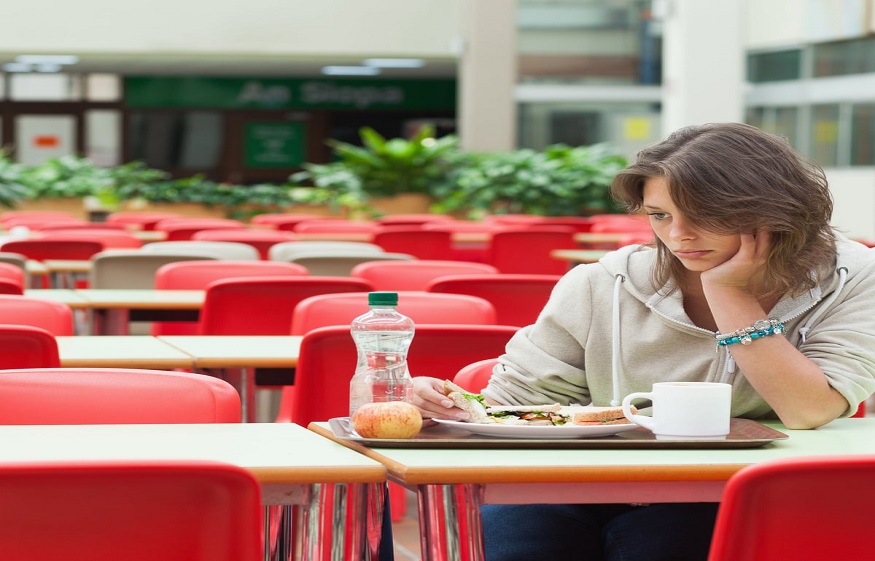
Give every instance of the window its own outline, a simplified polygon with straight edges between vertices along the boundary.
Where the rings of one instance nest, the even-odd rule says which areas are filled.
[[[838,165],[839,129],[839,105],[835,104],[813,105],[810,136],[811,156],[821,167],[834,167]]]
[[[802,53],[800,49],[789,50],[765,53],[752,54],[748,55],[748,81],[755,83],[794,80],[800,79],[802,72]]]
[[[851,138],[850,154],[852,166],[875,166],[875,103],[869,104],[857,104],[852,107]]]
[[[864,38],[847,41],[833,42],[813,45],[813,56],[814,62],[813,77],[821,77],[868,73],[875,72],[875,38]]]
[[[201,171],[216,169],[219,165],[223,141],[224,124],[222,115],[218,112],[204,111],[193,111],[189,112],[131,112],[128,132],[131,152],[130,159],[143,161],[152,168]]]

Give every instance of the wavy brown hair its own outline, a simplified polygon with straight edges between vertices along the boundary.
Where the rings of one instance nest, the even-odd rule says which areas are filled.
[[[723,234],[753,233],[763,229],[772,232],[773,243],[764,280],[764,289],[770,294],[799,294],[814,287],[835,262],[835,237],[830,225],[833,203],[824,172],[817,164],[794,151],[786,140],[748,125],[735,123],[717,123],[683,128],[673,133],[663,141],[639,152],[635,163],[616,175],[611,187],[613,197],[631,213],[642,213],[644,181],[653,176],[666,178],[672,201],[690,222],[703,230]],[[657,238],[658,257],[653,279],[657,287],[667,287],[673,279],[675,286],[683,287],[685,268]]]

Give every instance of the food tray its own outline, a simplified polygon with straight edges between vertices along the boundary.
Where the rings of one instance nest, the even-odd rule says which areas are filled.
[[[354,442],[367,446],[383,448],[538,448],[607,449],[640,448],[666,449],[677,448],[754,448],[764,446],[778,440],[788,439],[788,435],[752,420],[744,419],[731,419],[730,432],[725,440],[657,440],[649,430],[640,427],[613,435],[591,438],[559,439],[536,439],[504,438],[475,435],[466,431],[426,421],[423,430],[413,439],[373,439],[363,438],[352,432],[348,416],[329,419],[329,427],[337,438]]]

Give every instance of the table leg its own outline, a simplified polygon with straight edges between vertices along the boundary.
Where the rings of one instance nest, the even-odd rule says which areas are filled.
[[[480,511],[483,494],[481,485],[436,485],[422,485],[418,487],[418,501],[422,557],[423,561],[461,561],[463,545],[468,552],[468,558],[477,561],[484,559]],[[465,543],[461,542],[463,535],[459,515],[459,508],[463,509],[465,525]]]
[[[92,334],[97,335],[127,335],[129,332],[129,310],[122,308],[114,309],[94,309],[92,312]]]

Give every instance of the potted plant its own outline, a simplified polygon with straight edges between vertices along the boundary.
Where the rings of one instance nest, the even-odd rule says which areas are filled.
[[[452,183],[439,186],[435,192],[438,200],[434,208],[440,212],[464,211],[473,216],[491,213],[522,213],[551,216],[580,215],[620,212],[610,195],[610,184],[615,174],[627,165],[625,157],[613,153],[604,145],[572,147],[560,144],[551,146],[543,151],[524,149],[514,151],[467,154],[465,163],[456,168]]]
[[[24,166],[13,162],[9,159],[6,153],[0,150],[0,206],[7,208],[14,208],[18,202],[26,198],[28,194],[28,190],[22,181],[22,175],[24,171]]]
[[[297,184],[308,183],[322,191],[312,195],[334,205],[350,207],[355,211],[379,214],[387,199],[407,198],[414,199],[419,206],[415,208],[407,207],[406,212],[427,212],[436,190],[448,183],[454,165],[454,157],[458,150],[458,139],[454,135],[435,138],[433,128],[423,127],[412,139],[394,138],[388,140],[368,126],[359,130],[362,146],[333,140],[328,141],[337,161],[327,164],[304,164],[304,171],[292,175],[290,179]]]

